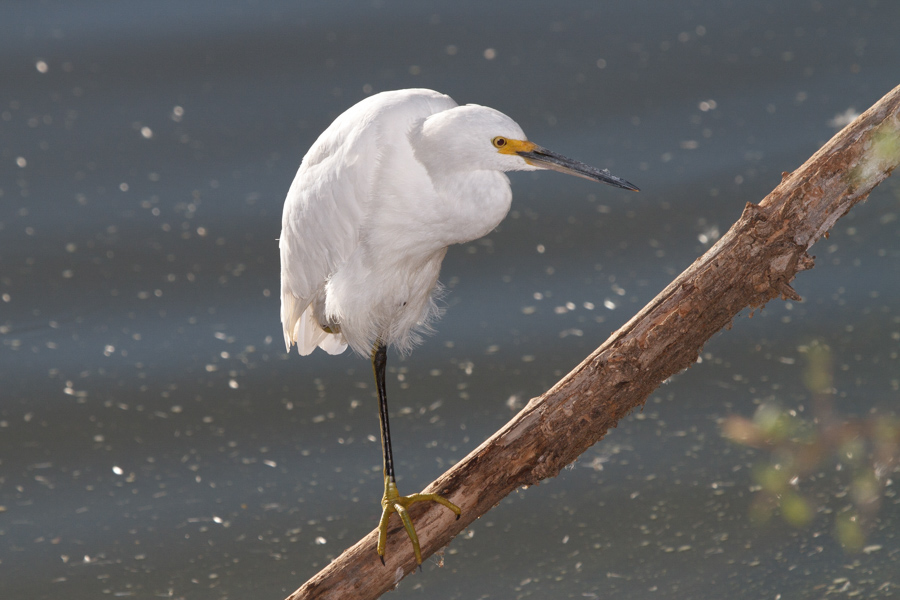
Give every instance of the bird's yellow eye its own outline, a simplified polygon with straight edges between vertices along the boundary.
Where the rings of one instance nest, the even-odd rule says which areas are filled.
[[[493,138],[492,143],[496,148],[500,149],[506,146],[507,144],[507,139],[501,136],[500,136]]]

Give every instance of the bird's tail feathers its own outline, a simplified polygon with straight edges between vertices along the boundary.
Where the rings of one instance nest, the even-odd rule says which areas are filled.
[[[281,319],[283,327],[283,334],[287,352],[289,352],[292,345],[298,341],[298,324],[307,308],[308,304],[304,305],[287,289],[283,289],[281,298],[282,302],[281,311]]]
[[[323,332],[321,332],[326,334],[316,344],[330,355],[342,354],[347,349],[348,345],[341,334],[330,334]]]
[[[290,347],[295,343],[299,354],[305,356],[311,353],[318,347],[333,355],[342,353],[347,347],[347,343],[344,339],[342,334],[325,332],[319,325],[314,315],[312,304],[302,307],[300,301],[289,294],[284,300],[282,315],[286,348],[290,352]]]

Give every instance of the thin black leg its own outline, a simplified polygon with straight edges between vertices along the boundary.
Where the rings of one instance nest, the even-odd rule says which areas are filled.
[[[424,501],[437,502],[455,513],[458,520],[461,509],[446,499],[437,494],[413,494],[409,496],[401,496],[398,492],[395,479],[391,445],[385,384],[386,346],[379,340],[372,350],[372,362],[379,401],[379,411],[384,467],[384,495],[381,502],[382,514],[378,528],[379,532],[376,551],[382,563],[385,564],[384,558],[389,520],[392,513],[398,513],[413,547],[417,563],[421,570],[422,556],[419,541],[407,509],[411,504]]]
[[[387,401],[386,397],[385,374],[387,349],[383,342],[377,341],[373,350],[372,361],[379,403],[379,413],[384,469],[384,476],[394,483],[395,479],[390,432]]]

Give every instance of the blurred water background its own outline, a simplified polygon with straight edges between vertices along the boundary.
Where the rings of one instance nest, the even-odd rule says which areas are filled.
[[[542,145],[621,175],[643,189],[636,195],[552,173],[511,175],[515,202],[509,218],[486,239],[451,249],[443,267],[447,311],[437,330],[410,358],[389,358],[394,448],[402,491],[419,490],[478,444],[596,347],[723,234],[749,201],[757,202],[851,118],[900,83],[900,4],[888,0],[517,2],[298,2],[259,0],[123,2],[4,1],[0,13],[0,598],[282,598],[377,524],[382,481],[376,403],[369,364],[359,357],[285,354],[278,316],[280,215],[284,196],[305,151],[334,117],[364,96],[387,89],[425,87],[506,112]],[[753,509],[764,489],[759,470],[780,460],[723,438],[721,425],[728,417],[809,419],[817,393],[844,419],[896,413],[900,375],[900,185],[890,178],[812,249],[818,265],[794,281],[803,303],[774,301],[708,343],[700,363],[656,391],[645,405],[556,479],[513,495],[454,540],[443,556],[401,583],[391,598],[757,598],[888,597],[900,593],[896,465],[880,472],[877,509],[855,546],[840,536],[840,515],[852,514],[855,489],[846,474],[867,448],[829,460],[791,487],[804,496],[802,527]],[[807,375],[818,367],[829,385],[812,387]]]

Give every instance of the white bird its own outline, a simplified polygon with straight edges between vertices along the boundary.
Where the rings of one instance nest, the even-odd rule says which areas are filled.
[[[389,516],[397,511],[412,542],[418,565],[422,560],[417,536],[405,508],[416,501],[437,501],[459,515],[461,509],[437,494],[400,496],[396,486],[390,439],[384,375],[388,345],[407,354],[440,312],[435,302],[440,266],[449,245],[469,242],[490,233],[509,212],[512,195],[506,172],[551,169],[637,192],[637,187],[609,173],[551,152],[529,141],[517,123],[495,109],[476,105],[459,106],[448,96],[423,88],[378,93],[361,101],[339,116],[319,137],[303,159],[285,200],[280,241],[282,292],[281,317],[287,351],[295,343],[300,355],[308,355],[318,346],[330,354],[342,353],[348,345],[358,354],[372,358],[378,394],[385,481],[377,553],[383,561]]]

